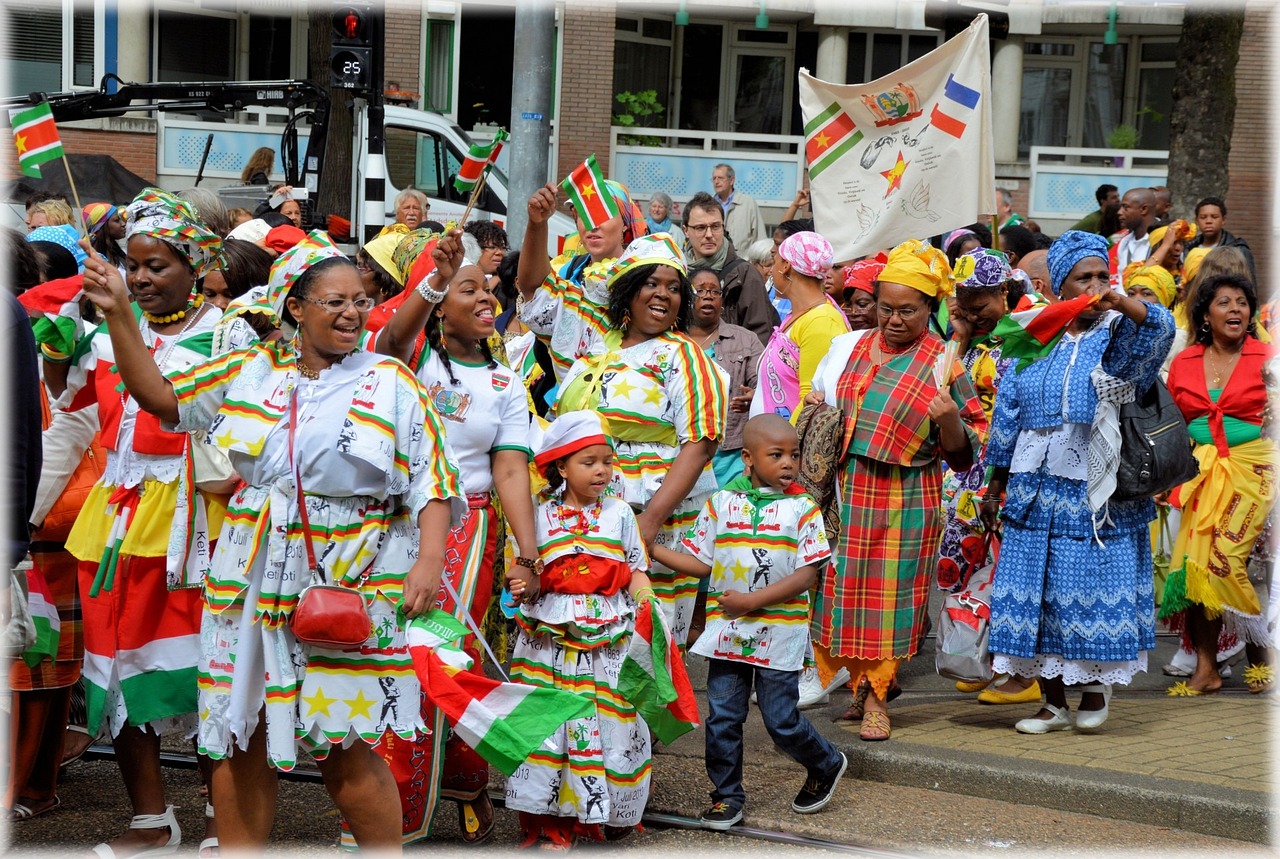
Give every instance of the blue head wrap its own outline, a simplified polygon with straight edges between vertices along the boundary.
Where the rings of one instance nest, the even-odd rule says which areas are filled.
[[[80,237],[76,229],[69,225],[61,225],[51,226],[47,225],[38,227],[29,233],[25,237],[28,242],[49,242],[60,245],[69,251],[74,257],[81,272],[88,254],[77,244]]]
[[[1074,266],[1084,259],[1091,257],[1100,257],[1105,263],[1108,258],[1108,246],[1105,238],[1097,234],[1074,230],[1068,230],[1050,246],[1047,255],[1047,263],[1050,275],[1051,288],[1055,296],[1060,294],[1062,284]]]

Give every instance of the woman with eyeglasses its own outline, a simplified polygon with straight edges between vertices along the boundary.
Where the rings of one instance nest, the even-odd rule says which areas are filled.
[[[506,231],[499,225],[491,221],[473,221],[464,226],[464,232],[473,235],[480,247],[480,255],[476,263],[496,289],[497,283],[493,280],[504,257],[508,250],[508,239]]]
[[[243,484],[232,497],[206,580],[198,646],[200,686],[198,748],[214,760],[211,791],[223,850],[237,852],[264,848],[276,813],[277,770],[292,770],[302,750],[316,759],[327,789],[363,850],[399,850],[402,814],[393,775],[372,745],[388,731],[407,741],[425,732],[418,680],[406,656],[405,620],[432,608],[440,586],[447,532],[463,509],[456,469],[445,455],[443,427],[424,387],[400,362],[359,348],[366,315],[372,306],[353,264],[317,230],[275,262],[266,303],[297,336],[237,350],[215,360],[162,375],[132,323],[125,286],[106,265],[91,265],[85,288],[107,317],[116,362],[129,393],[150,416],[183,431],[204,430],[229,456]],[[303,591],[314,583],[357,589],[369,614],[370,636],[358,649],[345,649],[301,642],[290,626]]]
[[[812,616],[812,636],[821,682],[828,685],[842,667],[848,670],[856,691],[852,717],[861,719],[860,737],[865,741],[887,740],[891,734],[886,702],[895,695],[898,666],[916,654],[924,629],[929,593],[942,532],[942,461],[957,472],[968,468],[977,460],[987,420],[962,364],[947,357],[943,339],[928,328],[940,301],[951,290],[951,271],[944,253],[913,239],[893,249],[875,284],[879,328],[851,332],[835,339],[816,372],[808,404],[825,403],[840,410],[843,422],[839,474],[840,503],[839,550],[818,585]]]
[[[816,367],[829,350],[834,339],[850,330],[846,317],[824,291],[824,279],[832,267],[833,251],[828,241],[816,233],[803,230],[788,237],[780,244],[772,268],[773,282],[779,294],[790,301],[791,312],[774,331],[764,349],[758,372],[761,383],[754,392],[749,416],[772,413],[795,423],[804,397],[809,392]]]

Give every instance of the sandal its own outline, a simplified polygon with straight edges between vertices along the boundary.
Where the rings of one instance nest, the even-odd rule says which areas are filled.
[[[170,829],[170,835],[166,843],[157,847],[146,849],[129,855],[126,859],[138,859],[142,857],[164,855],[175,853],[181,841],[181,829],[174,814],[174,806],[167,805],[164,813],[153,815],[136,815],[132,818],[129,830]],[[116,859],[116,855],[112,847],[107,843],[102,843],[95,846],[91,852],[102,859]]]
[[[66,729],[67,736],[64,746],[64,753],[58,767],[65,767],[79,760],[95,742],[97,737],[84,726],[69,724]]]
[[[14,822],[25,821],[49,812],[59,807],[61,803],[59,797],[55,796],[49,803],[41,807],[36,807],[35,803],[29,804],[21,801],[15,802],[9,812],[9,820]]]
[[[1272,665],[1265,663],[1251,663],[1246,668],[1243,674],[1243,679],[1251,694],[1257,694],[1269,692],[1274,688],[1275,680],[1275,671]]]
[[[217,836],[211,836],[203,839],[199,844],[197,856],[201,859],[213,859],[220,856],[220,848],[219,841]],[[206,802],[205,817],[210,820],[215,819],[214,807],[210,802]]]
[[[888,713],[871,711],[865,713],[861,721],[860,738],[864,741],[880,741],[889,740],[891,731],[890,720]]]
[[[480,844],[487,840],[494,831],[496,819],[493,806],[486,792],[481,792],[475,799],[458,801],[459,827],[463,841],[469,844]],[[482,819],[480,812],[487,812],[487,818]]]
[[[857,688],[850,707],[835,721],[859,721],[863,719],[865,708],[865,702],[870,692],[870,683],[864,678]],[[902,694],[902,689],[895,677],[887,691],[885,699],[886,703],[891,702]]]

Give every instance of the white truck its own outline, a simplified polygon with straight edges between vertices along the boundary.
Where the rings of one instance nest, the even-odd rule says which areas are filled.
[[[323,228],[322,215],[338,214],[350,220],[352,241],[363,243],[395,219],[394,200],[399,191],[412,187],[426,194],[430,202],[429,219],[443,223],[461,218],[469,196],[457,192],[452,182],[472,143],[464,130],[442,114],[391,105],[372,105],[356,100],[352,139],[351,211],[313,213],[326,151],[339,143],[328,139],[330,102],[326,90],[310,80],[173,83],[126,83],[112,75],[105,77],[97,90],[51,94],[35,93],[30,98],[4,100],[4,107],[16,108],[42,100],[49,101],[55,120],[60,123],[143,112],[210,112],[233,119],[236,112],[250,106],[282,107],[288,111],[278,147],[288,184],[309,189],[310,203],[303,206],[305,226]],[[507,176],[494,166],[470,219],[505,223],[509,205]],[[216,189],[227,204],[253,207],[267,196],[263,186],[233,186]],[[577,228],[573,218],[556,212],[549,227],[548,252],[554,256]],[[241,127],[229,121],[212,134],[235,135]],[[299,138],[305,138],[305,152],[299,160]],[[258,133],[258,127],[243,126],[244,133]],[[512,237],[511,245],[519,247],[519,237]]]

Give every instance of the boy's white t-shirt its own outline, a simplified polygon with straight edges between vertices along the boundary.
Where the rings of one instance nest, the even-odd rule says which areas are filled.
[[[692,652],[711,658],[746,662],[758,667],[784,671],[801,670],[809,640],[809,603],[807,590],[790,599],[731,620],[719,610],[718,595],[725,590],[757,591],[792,574],[797,568],[821,562],[831,556],[820,511],[809,495],[796,494],[768,501],[758,508],[745,492],[721,490],[712,495],[681,545],[700,561],[711,566],[705,627]]]
[[[456,457],[463,490],[466,494],[488,493],[493,487],[491,453],[501,450],[518,450],[529,456],[529,415],[525,389],[521,380],[510,368],[500,362],[492,370],[482,362],[467,363],[451,358],[453,375],[458,381],[457,386],[451,383],[448,369],[434,350],[425,350],[417,375],[424,385],[444,425],[449,446]]]

